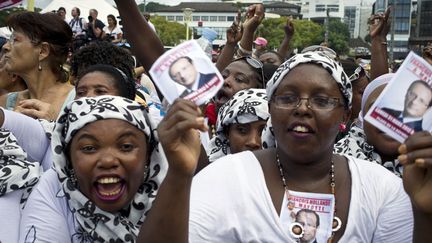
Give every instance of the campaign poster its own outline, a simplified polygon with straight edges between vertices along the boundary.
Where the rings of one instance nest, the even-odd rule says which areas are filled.
[[[419,131],[432,131],[432,112],[431,108],[432,100],[432,66],[419,56],[411,51],[392,79],[387,85],[375,102],[371,107],[364,119],[399,142],[403,143],[408,136]]]
[[[12,7],[18,4],[22,3],[22,0],[0,0],[0,10],[5,9],[9,7]]]
[[[150,74],[161,92],[170,104],[179,97],[193,101],[198,105],[204,104],[209,100],[214,97],[223,84],[223,77],[195,40],[191,40],[183,43],[166,52],[155,62],[150,70]]]

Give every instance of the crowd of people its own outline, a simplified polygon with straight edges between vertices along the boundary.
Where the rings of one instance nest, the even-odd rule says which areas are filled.
[[[325,242],[430,242],[429,232],[432,226],[432,134],[419,127],[402,144],[382,132],[363,118],[394,75],[389,68],[386,48],[390,10],[370,17],[371,55],[370,71],[358,64],[344,62],[335,51],[325,45],[308,46],[295,55],[290,52],[290,42],[295,32],[294,22],[288,17],[284,30],[285,35],[277,50],[268,50],[266,39],[255,34],[266,13],[262,4],[253,4],[247,8],[244,18],[239,15],[227,32],[226,44],[213,63],[224,79],[223,86],[213,98],[201,107],[181,96],[169,105],[158,88],[162,82],[148,75],[150,68],[165,51],[148,16],[142,16],[134,0],[115,0],[127,34],[127,44],[114,15],[107,16],[107,26],[100,20],[96,9],[91,9],[87,20],[81,17],[80,8],[74,7],[70,22],[65,21],[66,10],[62,7],[55,13],[20,12],[9,17],[7,24],[13,33],[1,49],[0,64],[0,242]],[[430,107],[432,96],[430,85],[419,79],[408,88],[403,110],[394,115],[418,119]],[[196,90],[214,73],[200,73],[187,55],[172,62],[168,72],[174,81],[186,87],[185,92]],[[432,46],[423,51],[423,58],[432,65]]]

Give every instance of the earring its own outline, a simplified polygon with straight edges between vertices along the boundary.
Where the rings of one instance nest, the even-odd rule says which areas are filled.
[[[38,70],[38,71],[42,71],[41,63],[39,61]]]
[[[77,187],[77,179],[73,168],[72,170],[71,168],[70,173],[70,181],[74,187]]]
[[[345,132],[346,130],[346,124],[344,123],[340,123],[339,126],[339,131],[341,132]]]

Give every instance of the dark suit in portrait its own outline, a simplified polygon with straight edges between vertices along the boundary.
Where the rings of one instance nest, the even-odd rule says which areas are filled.
[[[409,122],[404,122],[402,116],[401,118],[402,111],[392,109],[383,107],[382,110],[396,118],[403,123],[411,128],[416,132],[421,131],[423,130],[422,125],[422,123],[423,119],[418,120]]]

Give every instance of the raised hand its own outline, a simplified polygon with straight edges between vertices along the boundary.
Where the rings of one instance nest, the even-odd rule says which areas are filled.
[[[264,12],[264,8],[263,4],[254,4],[250,6],[249,6],[247,11],[246,14],[246,18],[243,24],[243,28],[246,30],[254,32],[256,30],[263,20],[265,15]]]
[[[391,10],[391,7],[390,7],[386,9],[385,13],[380,13],[373,15],[369,18],[369,23],[370,29],[369,33],[372,39],[376,37],[380,37],[385,38],[389,32],[390,28],[390,22],[389,18]]]
[[[291,39],[293,37],[295,30],[294,28],[292,16],[290,16],[287,18],[286,25],[284,27],[285,37]]]
[[[238,11],[236,19],[232,24],[230,28],[227,29],[227,43],[234,43],[236,44],[241,39],[243,32],[243,27],[241,24],[241,13],[242,12]]]
[[[197,105],[190,101],[182,99],[177,99],[173,104],[164,118],[159,125],[158,130],[159,138],[169,163],[169,171],[177,175],[189,177],[193,176],[196,168],[201,149],[201,143],[198,130],[205,132],[209,129],[208,128],[204,121],[204,118],[201,111]]]
[[[399,151],[401,155],[399,157],[400,162],[404,165],[403,180],[404,187],[407,193],[410,197],[415,209],[428,214],[432,214],[432,136],[430,132],[424,131],[423,132],[419,132],[409,136],[405,143],[400,146]]]

